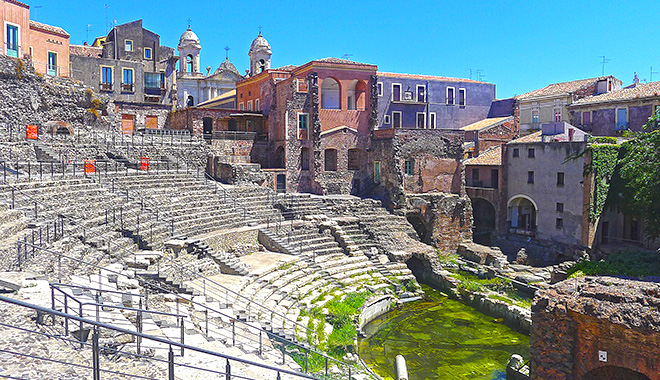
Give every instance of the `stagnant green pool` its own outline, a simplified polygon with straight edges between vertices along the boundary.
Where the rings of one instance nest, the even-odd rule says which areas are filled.
[[[402,308],[388,313],[376,319],[365,327],[366,338],[360,340],[359,347],[361,357],[378,375],[385,379],[393,379],[395,375],[393,365],[396,355],[401,354],[406,358],[410,380],[441,379],[482,380],[505,379],[504,371],[508,360],[513,353],[521,354],[525,358],[529,358],[529,340],[527,336],[514,332],[506,326],[483,314],[459,302],[449,299],[430,287],[424,286],[426,296],[424,300],[405,304]]]

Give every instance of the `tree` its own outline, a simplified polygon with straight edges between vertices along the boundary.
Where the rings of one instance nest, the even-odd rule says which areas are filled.
[[[628,212],[642,216],[645,220],[645,235],[650,241],[660,236],[660,131],[657,127],[660,117],[657,113],[652,116],[644,127],[646,131],[638,134],[632,139],[623,144],[623,149],[618,173],[622,181],[623,202]]]

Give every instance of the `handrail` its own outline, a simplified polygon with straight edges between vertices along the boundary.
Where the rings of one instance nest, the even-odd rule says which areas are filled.
[[[183,350],[188,350],[240,363],[302,378],[309,379],[322,380],[312,375],[297,372],[272,366],[225,354],[215,352],[205,349],[180,343],[159,337],[132,331],[81,317],[65,313],[55,310],[14,299],[0,295],[0,301],[22,307],[68,319],[72,319],[78,322],[113,331],[149,340],[168,345],[171,347],[177,347]]]
[[[342,361],[331,357],[323,353],[311,348],[305,347],[295,341],[291,341],[281,337],[260,327],[256,327],[246,322],[237,319],[233,316],[228,315],[216,309],[210,307],[206,305],[187,298],[182,297],[178,294],[155,283],[144,279],[137,276],[133,277],[95,264],[88,263],[83,260],[71,257],[59,252],[27,243],[19,241],[19,247],[21,243],[26,246],[30,246],[55,255],[59,257],[68,259],[80,263],[111,273],[130,279],[136,279],[142,283],[164,292],[173,293],[179,299],[184,299],[190,303],[201,307],[209,311],[230,319],[242,325],[246,326],[248,330],[251,329],[258,330],[270,337],[275,337],[284,341],[288,344],[323,357],[327,360],[337,363],[342,366],[349,366]],[[249,338],[243,335],[241,337]]]

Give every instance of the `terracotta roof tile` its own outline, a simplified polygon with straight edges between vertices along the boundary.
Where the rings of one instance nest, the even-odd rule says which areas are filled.
[[[384,72],[377,72],[377,76],[392,77],[401,78],[416,79],[437,80],[441,81],[454,82],[479,83],[487,84],[487,82],[483,82],[464,78],[459,78],[439,76],[424,75],[412,74],[396,73]]]
[[[69,45],[70,54],[78,56],[95,57],[100,57],[102,53],[103,49],[102,47],[96,47],[85,45]]]
[[[473,158],[467,159],[464,163],[465,165],[478,166],[497,166],[502,164],[502,147],[500,146],[490,148],[478,156]]]
[[[63,29],[59,27],[49,25],[30,20],[30,27],[33,28],[39,29],[53,33],[58,34],[64,37],[69,37],[70,35]]]
[[[506,116],[508,117],[487,118],[461,128],[460,129],[464,131],[480,131],[500,124],[507,121],[513,120],[513,116]]]
[[[523,143],[531,143],[542,142],[542,131],[537,131],[537,132],[530,134],[508,142],[508,144]]]
[[[589,96],[574,102],[573,105],[580,105],[601,103],[619,101],[631,100],[641,98],[656,97],[660,96],[660,81],[656,82],[646,83],[641,83],[621,89],[597,95]]]
[[[552,84],[540,89],[516,96],[516,98],[522,100],[535,97],[568,94],[576,91],[600,80],[612,77],[610,76],[604,76],[602,77],[598,77],[578,80],[558,83]]]

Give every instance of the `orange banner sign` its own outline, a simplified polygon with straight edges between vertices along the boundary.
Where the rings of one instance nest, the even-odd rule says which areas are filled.
[[[26,130],[25,128],[26,134],[26,139],[30,139],[37,140],[38,138],[38,126],[36,125],[26,125]]]
[[[150,170],[150,158],[146,157],[141,157],[140,165],[140,169],[144,171],[146,171]]]
[[[84,160],[84,166],[85,174],[92,174],[96,172],[95,164],[95,160]]]

